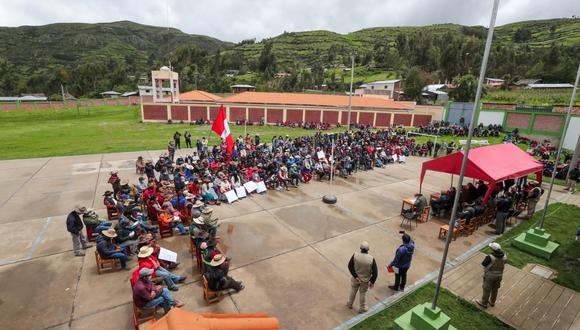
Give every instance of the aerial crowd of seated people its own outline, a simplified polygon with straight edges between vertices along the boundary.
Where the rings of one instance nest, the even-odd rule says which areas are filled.
[[[190,237],[199,266],[210,290],[242,290],[245,286],[228,275],[230,259],[220,250],[217,229],[220,223],[213,215],[213,208],[225,200],[225,193],[250,181],[263,182],[269,189],[288,189],[313,180],[321,181],[335,175],[346,177],[357,171],[366,171],[385,166],[390,163],[403,162],[410,142],[401,130],[387,130],[371,131],[368,127],[349,133],[318,134],[294,138],[276,136],[269,145],[262,142],[259,134],[237,138],[232,152],[228,154],[225,142],[210,147],[208,140],[204,137],[193,144],[188,130],[184,134],[187,146],[193,148],[192,153],[184,157],[175,157],[175,150],[181,147],[181,133],[176,132],[168,145],[168,150],[155,161],[138,157],[135,170],[141,175],[135,183],[126,178],[121,178],[118,171],[111,171],[108,182],[112,187],[102,195],[109,219],[100,218],[93,210],[78,206],[67,217],[67,227],[72,236],[75,255],[84,256],[82,250],[90,247],[83,234],[83,226],[96,242],[98,255],[103,259],[117,259],[122,269],[129,270],[127,262],[136,256],[139,265],[133,272],[131,280],[134,302],[138,308],[162,307],[165,311],[184,304],[173,298],[171,294],[186,278],[171,272],[180,264],[159,259],[162,239],[168,235],[180,234]]]

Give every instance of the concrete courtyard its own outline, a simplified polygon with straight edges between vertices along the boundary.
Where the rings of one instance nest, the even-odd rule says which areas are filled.
[[[397,298],[387,287],[395,278],[385,270],[400,242],[401,200],[418,192],[420,167],[423,158],[410,157],[408,163],[356,174],[346,180],[337,178],[334,191],[338,198],[338,205],[324,205],[320,198],[328,192],[329,184],[316,182],[288,191],[269,191],[263,195],[254,195],[229,205],[216,206],[214,214],[223,221],[218,233],[222,238],[221,249],[232,258],[231,276],[245,283],[246,289],[238,294],[226,295],[222,301],[208,306],[203,299],[199,273],[194,269],[186,238],[180,237],[159,240],[160,245],[178,252],[181,265],[175,272],[189,277],[173,296],[185,302],[184,310],[206,313],[237,313],[266,312],[280,320],[283,329],[329,329],[342,325],[357,315],[355,311],[344,308],[350,287],[347,262],[362,240],[368,241],[379,266],[379,277],[375,287],[367,296],[368,306],[379,308]],[[94,208],[102,216],[106,215],[101,195],[111,187],[107,182],[110,169],[117,169],[121,178],[129,178],[135,183],[134,161],[139,155],[156,160],[161,151],[136,152],[20,160],[0,161],[0,248],[0,323],[3,329],[132,329],[132,296],[128,280],[132,272],[118,271],[97,275],[93,247],[81,258],[73,256],[71,239],[65,225],[66,216],[77,203]],[[408,278],[409,289],[434,277],[440,264],[444,241],[437,238],[442,220],[432,218],[429,222],[404,228],[416,241],[416,252]],[[469,237],[461,237],[451,244],[449,266],[457,265],[493,237],[492,228],[484,227]],[[423,189],[425,195],[449,188],[450,175],[428,173]],[[554,199],[580,204],[579,195],[566,195],[558,185],[552,195]],[[129,266],[137,265],[134,259]]]

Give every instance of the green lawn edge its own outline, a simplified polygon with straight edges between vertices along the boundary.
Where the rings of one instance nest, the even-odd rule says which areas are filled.
[[[544,265],[557,271],[557,277],[551,280],[556,283],[574,290],[580,293],[580,262],[578,258],[580,255],[580,241],[575,241],[575,237],[576,229],[580,227],[580,207],[576,205],[561,203],[556,203],[549,205],[547,215],[544,224],[544,228],[552,235],[551,240],[560,244],[553,257],[549,260],[537,257],[515,248],[512,244],[515,237],[539,224],[543,210],[536,212],[531,220],[526,220],[511,230],[508,231],[494,241],[500,244],[507,255],[509,264],[520,269],[531,263]],[[485,253],[491,253],[490,249],[487,247],[480,250]]]
[[[471,303],[455,295],[442,287],[438,301],[438,306],[445,314],[451,318],[451,324],[458,329],[513,329],[512,327],[504,323],[494,316],[483,311]],[[369,317],[355,325],[351,329],[361,330],[388,329],[394,329],[394,320],[411,309],[416,305],[431,301],[435,291],[435,283],[429,282],[400,299],[376,314]]]

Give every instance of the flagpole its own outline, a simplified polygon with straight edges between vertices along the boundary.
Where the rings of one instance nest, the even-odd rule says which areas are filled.
[[[335,139],[333,136],[332,141],[331,149],[330,170],[330,188],[329,190],[330,194],[326,195],[323,196],[322,201],[327,204],[334,204],[338,201],[336,196],[332,194],[332,188],[334,173],[333,163],[334,161],[334,155]]]

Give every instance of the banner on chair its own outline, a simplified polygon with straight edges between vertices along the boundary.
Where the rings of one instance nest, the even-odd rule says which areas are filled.
[[[262,193],[267,191],[267,189],[265,183],[262,181],[261,181],[257,183],[257,193]]]
[[[257,190],[257,186],[255,182],[253,181],[248,181],[243,185],[245,189],[246,189],[248,193],[251,193]]]
[[[247,196],[246,193],[246,189],[243,187],[239,187],[234,189],[238,198],[243,198]]]
[[[235,192],[236,191],[231,190],[226,192],[224,194],[226,198],[228,203],[231,203],[237,200],[238,200],[238,198]]]

